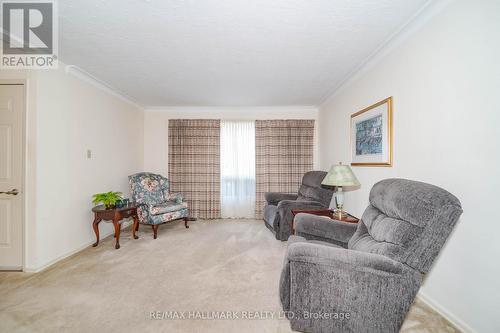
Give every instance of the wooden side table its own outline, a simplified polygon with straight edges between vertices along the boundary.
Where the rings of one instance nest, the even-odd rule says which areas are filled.
[[[99,242],[99,231],[98,227],[99,223],[103,220],[112,221],[114,228],[115,232],[114,236],[116,240],[115,249],[119,249],[120,247],[119,241],[120,233],[120,220],[131,217],[134,219],[134,223],[132,227],[132,233],[133,239],[138,239],[135,233],[137,231],[139,223],[137,213],[137,206],[133,203],[131,203],[126,206],[120,207],[118,208],[106,209],[104,205],[100,205],[92,208],[92,212],[94,212],[93,230],[94,230],[96,237],[96,242],[91,246],[96,247]]]
[[[292,234],[295,234],[294,222],[296,214],[303,213],[310,214],[320,216],[324,216],[336,221],[340,221],[350,223],[358,223],[359,219],[349,214],[344,218],[340,219],[338,217],[332,210],[328,209],[292,209],[291,211],[293,215],[294,219],[293,217],[291,225],[291,230]]]

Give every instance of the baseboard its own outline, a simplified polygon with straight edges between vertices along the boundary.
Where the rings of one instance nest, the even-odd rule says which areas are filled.
[[[458,318],[447,310],[440,304],[431,298],[420,291],[417,295],[417,298],[435,311],[457,328],[461,331],[465,333],[478,333],[459,318]]]
[[[41,266],[33,268],[31,267],[25,267],[23,271],[29,273],[38,273],[43,271],[47,269],[58,262],[71,256],[87,248],[93,244],[95,240],[91,240],[76,249],[69,252],[56,258]],[[100,237],[101,241],[106,238],[114,234],[113,229]],[[126,228],[132,225],[133,221],[127,221],[122,224],[121,228]]]
[[[5,271],[22,271],[22,267],[16,266],[0,266],[0,272]]]

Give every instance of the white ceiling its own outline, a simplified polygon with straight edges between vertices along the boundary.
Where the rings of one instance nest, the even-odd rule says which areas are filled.
[[[359,65],[417,12],[428,0],[112,0],[60,0],[59,5],[60,59],[67,64],[76,65],[145,106],[189,105],[196,106],[263,106],[286,105],[317,105]]]

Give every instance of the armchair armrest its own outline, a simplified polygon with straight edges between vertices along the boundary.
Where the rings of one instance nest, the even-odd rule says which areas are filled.
[[[169,192],[166,196],[166,201],[173,201],[179,203],[183,202],[185,200],[183,194],[179,193],[175,193]]]
[[[147,223],[150,217],[150,209],[153,206],[147,203],[138,203],[137,210],[138,217],[140,222],[143,223]]]
[[[346,248],[349,240],[353,235],[357,229],[357,224],[332,220],[328,217],[318,216],[310,214],[300,213],[295,218],[295,231],[296,235],[301,236],[307,239],[316,239],[336,244]]]
[[[295,200],[298,198],[298,194],[288,193],[268,192],[267,191],[264,195],[265,199],[268,204],[274,205],[278,205],[280,201],[285,200]]]

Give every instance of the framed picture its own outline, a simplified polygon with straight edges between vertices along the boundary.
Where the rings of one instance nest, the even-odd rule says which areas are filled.
[[[393,139],[392,128],[392,97],[389,97],[362,110],[351,115],[351,150],[352,158],[351,165],[356,166],[392,166],[392,143]]]

